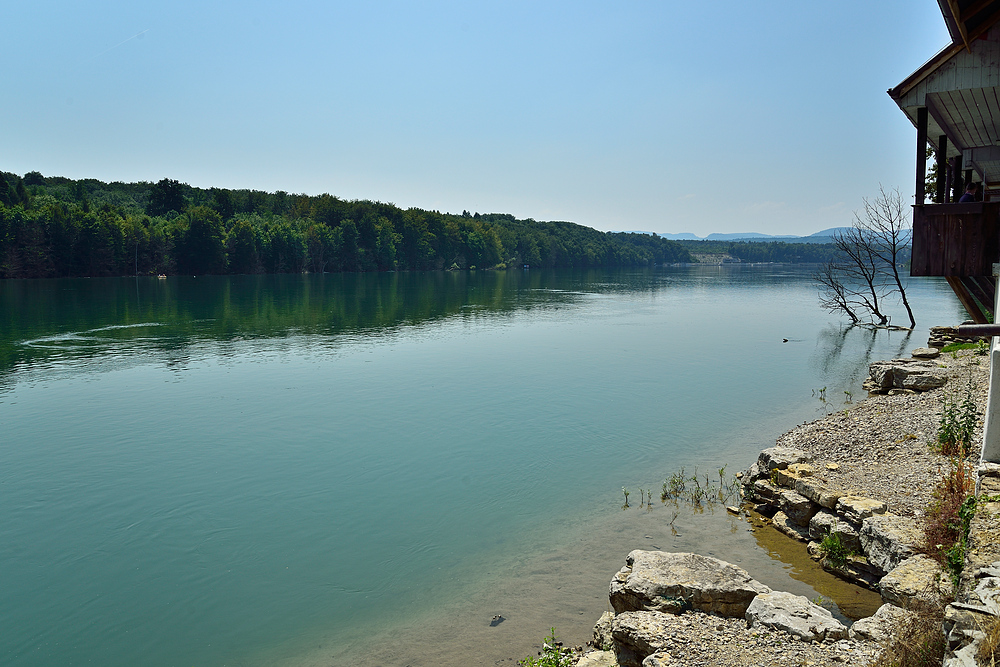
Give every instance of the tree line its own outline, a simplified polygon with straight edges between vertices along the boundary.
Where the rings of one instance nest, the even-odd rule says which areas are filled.
[[[694,261],[679,243],[648,234],[602,232],[569,222],[541,222],[505,214],[450,214],[367,200],[346,200],[327,194],[315,196],[243,189],[199,188],[165,178],[156,183],[106,183],[92,179],[76,180],[30,172],[21,176],[0,171],[0,278],[19,278],[177,274],[240,274],[493,268],[633,266]]]
[[[703,240],[680,240],[679,243],[689,252],[699,254],[727,254],[744,262],[803,263],[826,263],[835,258],[837,251],[835,243],[799,243],[779,241],[725,241]]]

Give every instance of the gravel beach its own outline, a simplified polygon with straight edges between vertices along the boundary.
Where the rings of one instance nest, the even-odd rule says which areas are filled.
[[[802,450],[812,455],[817,478],[830,486],[887,503],[889,512],[919,519],[932,499],[932,492],[949,460],[932,450],[945,398],[961,401],[969,390],[982,414],[985,410],[988,385],[989,358],[967,349],[954,353],[944,353],[932,361],[949,377],[945,386],[922,393],[872,394],[820,419],[797,426],[780,437],[775,444]],[[688,612],[670,621],[672,629],[669,638],[670,665],[729,667],[757,665],[794,665],[815,666],[868,665],[880,650],[876,642],[859,639],[806,643],[781,632],[747,629],[744,619],[726,619],[698,612]],[[611,665],[615,662],[589,662],[585,658],[579,665]],[[973,442],[982,442],[982,427],[980,423]]]

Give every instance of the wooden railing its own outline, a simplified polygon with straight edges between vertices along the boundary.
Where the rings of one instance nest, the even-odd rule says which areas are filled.
[[[913,230],[911,276],[993,276],[992,265],[1000,260],[1000,202],[979,203],[927,204],[913,207]]]
[[[1000,202],[978,203],[927,204],[913,207],[913,224],[911,276],[944,276],[972,319],[980,324],[992,321],[995,299],[996,279],[993,275],[993,264],[1000,261]]]

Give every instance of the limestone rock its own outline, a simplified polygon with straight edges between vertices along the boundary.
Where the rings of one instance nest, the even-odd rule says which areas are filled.
[[[857,496],[842,496],[838,501],[836,507],[836,512],[843,517],[855,525],[860,526],[865,519],[875,514],[882,514],[886,512],[886,503],[868,498]]]
[[[1000,539],[996,539],[1000,532],[1000,502],[990,502],[981,495],[977,504],[976,511],[970,523],[966,557],[966,572],[972,573],[987,567],[1000,560]],[[1000,493],[1000,489],[996,488],[997,479],[990,477],[980,477],[980,493],[994,495]]]
[[[753,491],[757,499],[765,500],[769,501],[777,499],[779,491],[777,487],[773,486],[770,482],[763,479],[758,479],[753,482]]]
[[[793,464],[806,462],[811,459],[809,455],[798,449],[777,446],[761,450],[757,460],[748,470],[742,472],[745,484],[761,478],[769,478],[772,470],[782,470]]]
[[[953,603],[945,607],[943,623],[943,627],[949,647],[953,649],[961,645],[974,641],[983,636],[983,629],[991,626],[995,619],[986,609],[969,604]]]
[[[808,526],[811,518],[817,512],[818,507],[812,503],[809,499],[791,490],[786,490],[779,493],[779,505],[781,509],[788,517],[792,521],[800,526]]]
[[[773,526],[779,531],[791,538],[801,542],[808,542],[808,529],[797,524],[791,521],[785,513],[779,511],[773,516],[772,521]]]
[[[793,463],[782,469],[775,469],[772,473],[779,485],[792,489],[794,489],[796,483],[800,480],[811,477],[814,473],[814,469],[809,463]]]
[[[982,570],[977,574],[982,575],[993,575],[979,578],[974,589],[969,595],[969,601],[979,605],[986,609],[995,616],[1000,616],[1000,570],[1000,562],[993,564],[993,567]]]
[[[609,595],[612,607],[619,616],[622,612],[643,610],[678,613],[687,607],[728,617],[742,617],[751,601],[757,594],[771,591],[768,587],[756,581],[743,569],[715,558],[689,553],[669,553],[654,551],[633,550],[626,558],[626,565],[611,581]]]
[[[920,554],[905,560],[880,580],[879,587],[883,600],[904,608],[912,608],[927,605],[935,606],[951,594],[951,582],[938,563],[925,555]]]
[[[596,650],[584,654],[577,663],[575,667],[617,667],[618,663],[615,655],[612,651]]]
[[[611,612],[604,612],[593,628],[594,646],[603,650],[610,650],[612,643],[611,627],[615,615]]]
[[[612,626],[612,634],[614,642],[614,650],[618,664],[624,667],[641,667],[643,660],[648,656],[666,647],[670,642],[670,634],[673,629],[672,623],[673,615],[653,611],[622,612],[615,616]]]
[[[911,518],[897,516],[891,513],[886,513],[881,515],[876,514],[864,519],[859,535],[861,547],[867,555],[870,563],[887,573],[893,570],[901,563],[915,554],[922,540],[922,532],[916,521]]]
[[[820,542],[829,534],[838,535],[844,548],[849,552],[858,553],[862,548],[858,533],[853,526],[832,512],[822,510],[811,518],[809,524],[809,537],[813,540]]]
[[[870,617],[858,620],[850,628],[850,638],[868,640],[878,643],[885,641],[893,634],[895,628],[905,623],[911,618],[915,616],[914,612],[907,610],[891,604],[884,604]]]
[[[947,374],[934,363],[926,360],[909,358],[911,359],[896,359],[889,361],[878,361],[869,365],[869,378],[865,385],[872,391],[885,393],[893,389],[908,389],[918,391],[924,391],[942,386],[947,382]]]
[[[947,381],[947,375],[940,370],[935,368],[923,372],[908,374],[903,380],[901,389],[919,392],[926,391],[943,386]]]
[[[796,492],[822,507],[829,509],[835,508],[838,500],[844,493],[838,490],[829,489],[821,482],[813,478],[801,478],[795,481],[794,489]]]
[[[812,457],[804,451],[792,448],[776,446],[762,451],[759,456],[758,463],[762,464],[762,469],[767,472],[776,469],[784,469],[791,465],[809,461]]]
[[[804,597],[785,592],[774,592],[759,595],[750,603],[745,616],[751,629],[764,627],[783,631],[805,641],[846,638],[849,630],[833,617],[829,611],[814,604]]]
[[[946,657],[942,664],[942,667],[980,667],[976,659],[976,653],[978,649],[978,644],[969,644],[951,655]]]
[[[641,664],[644,667],[668,667],[671,665],[677,665],[677,661],[667,652],[663,651],[652,654],[646,657]]]
[[[941,351],[937,348],[923,347],[912,350],[911,354],[913,358],[932,359],[938,357]]]

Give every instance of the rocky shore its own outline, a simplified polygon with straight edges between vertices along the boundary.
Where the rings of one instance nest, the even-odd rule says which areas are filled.
[[[972,349],[938,355],[936,349],[919,349],[911,358],[871,364],[867,398],[786,433],[740,476],[744,502],[739,510],[761,529],[776,529],[797,540],[829,572],[880,593],[885,604],[872,616],[845,627],[828,610],[803,597],[769,589],[739,567],[707,556],[634,550],[610,583],[609,598],[612,608],[594,627],[594,649],[580,658],[576,667],[657,667],[667,665],[739,666],[750,665],[868,665],[875,661],[889,637],[907,625],[915,607],[944,604],[956,598],[951,579],[936,562],[923,554],[922,517],[950,460],[933,450],[944,399],[971,394],[981,414],[985,411],[989,358]],[[973,519],[968,558],[958,602],[946,607],[945,626],[951,651],[945,664],[974,666],[972,639],[981,638],[983,624],[1000,613],[1000,503],[991,503]],[[1000,468],[982,471],[984,494],[1000,494]],[[829,557],[828,535],[835,535],[843,549],[837,558]],[[931,341],[938,343],[946,329],[934,328]],[[973,440],[981,442],[981,424]]]

